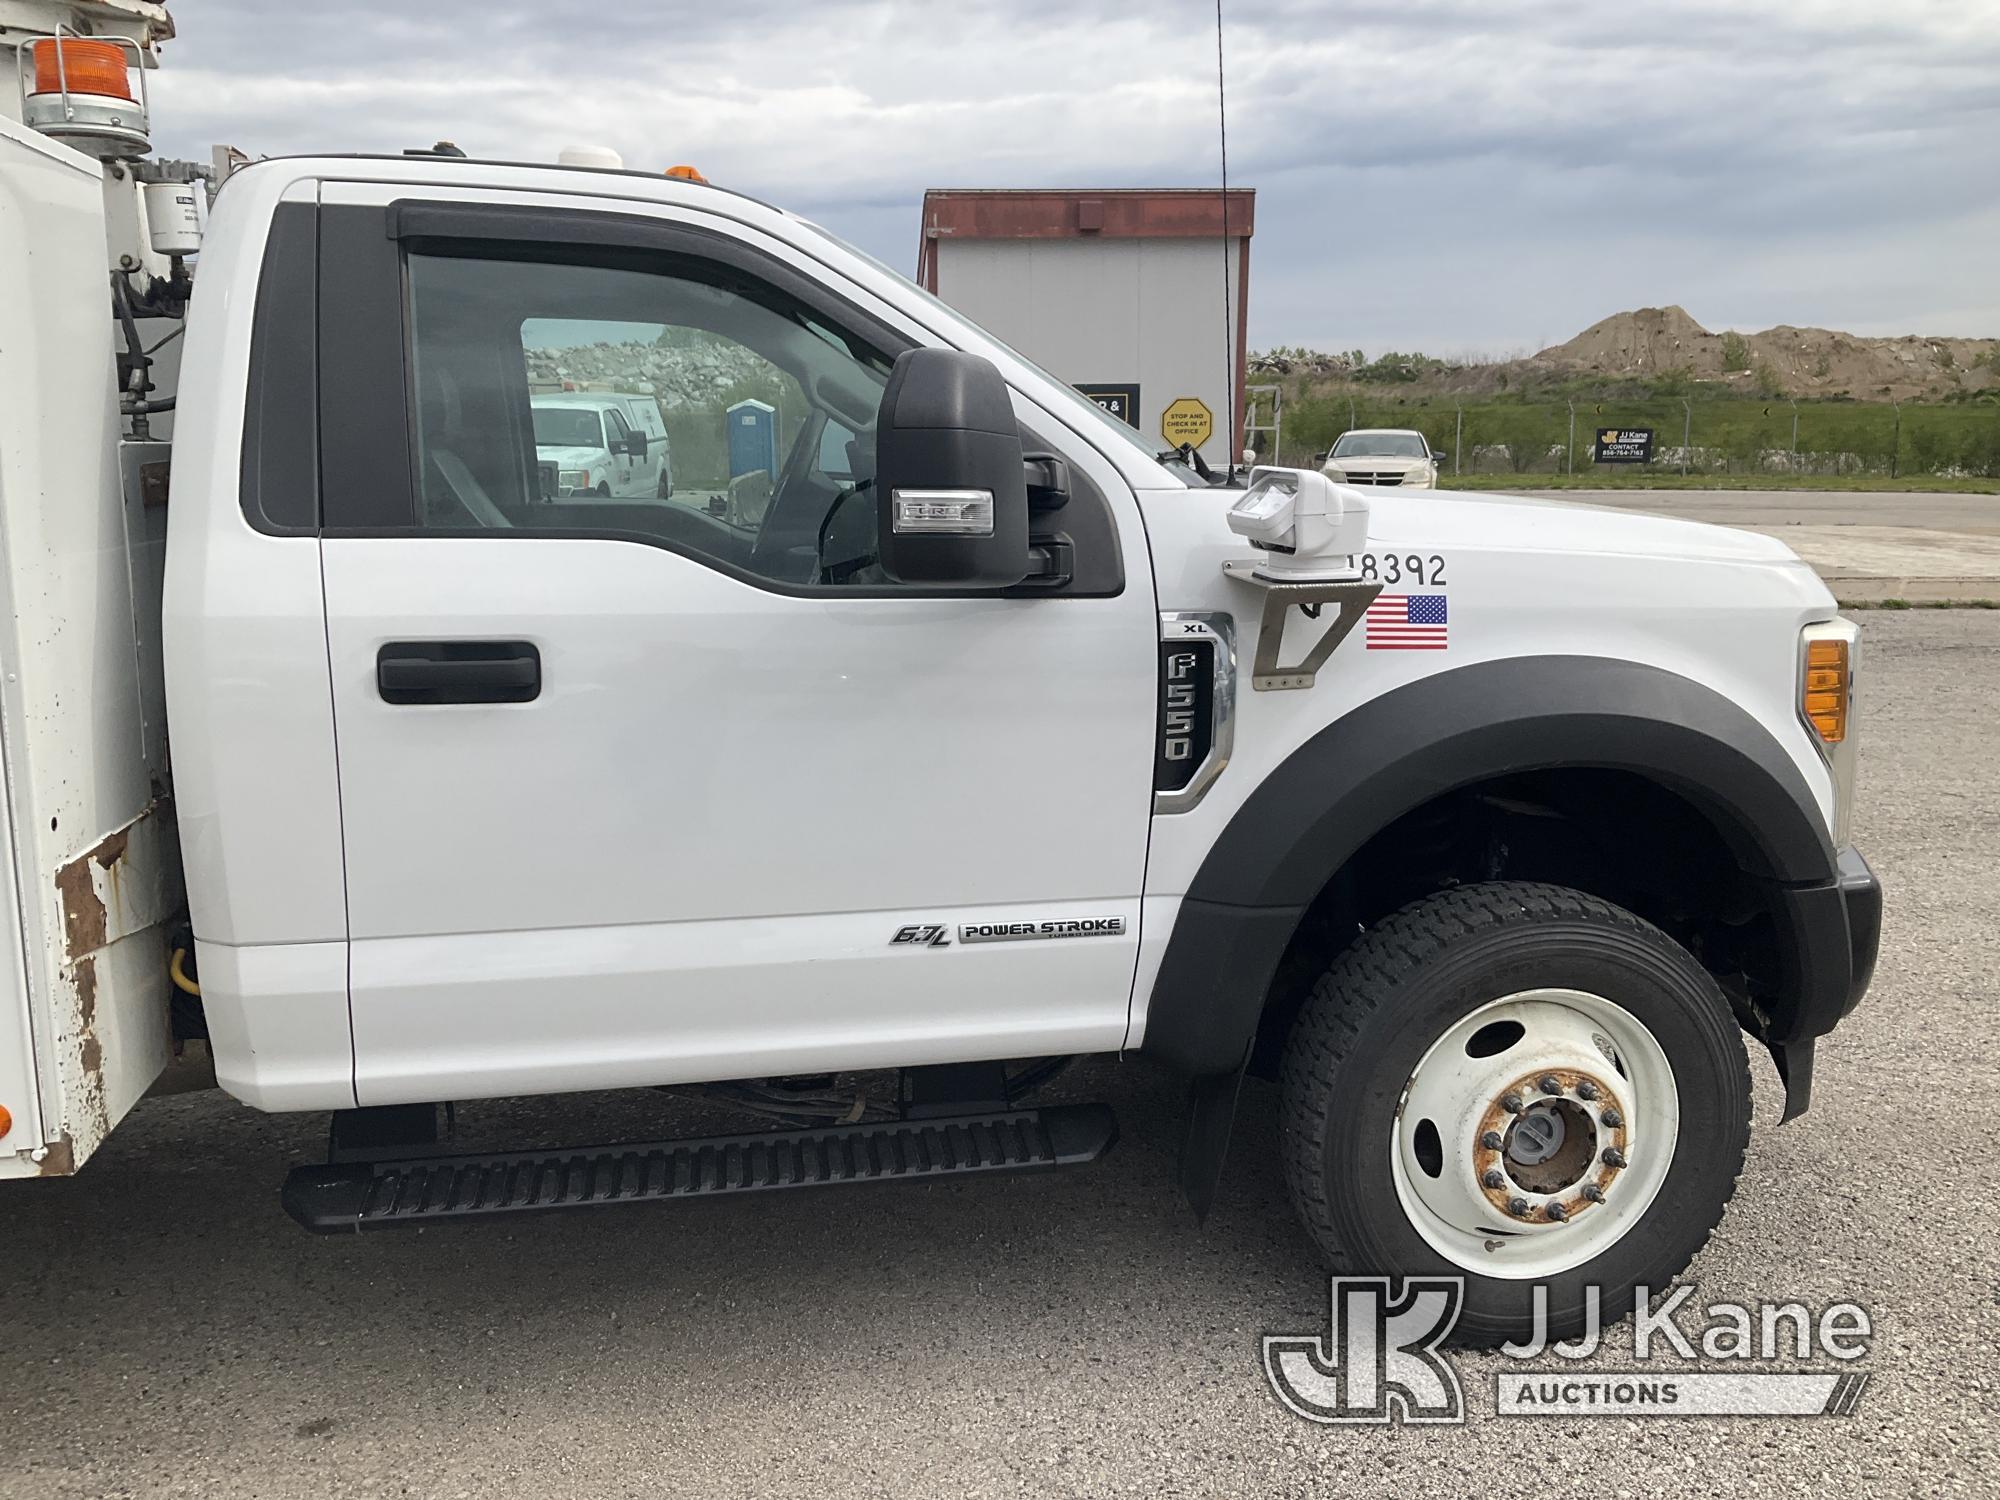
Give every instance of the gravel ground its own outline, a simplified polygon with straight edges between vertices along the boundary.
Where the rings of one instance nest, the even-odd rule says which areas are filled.
[[[1177,1087],[1142,1063],[1094,1063],[1071,1087],[1115,1103],[1125,1139],[1102,1167],[1046,1178],[813,1195],[339,1240],[304,1237],[278,1211],[280,1173],[317,1149],[323,1120],[260,1117],[213,1093],[155,1100],[140,1109],[78,1180],[9,1185],[0,1217],[0,1496],[490,1496],[1013,1494],[1146,1495],[1438,1494],[1933,1495],[2000,1492],[1994,1412],[2000,1365],[2000,1208],[1993,1185],[2000,986],[2000,760],[1986,736],[2000,722],[1981,685],[2000,683],[2000,617],[1978,612],[1864,616],[1867,701],[1858,839],[1889,886],[1888,930],[1875,993],[1821,1053],[1817,1103],[1799,1123],[1776,1128],[1776,1077],[1756,1058],[1758,1126],[1737,1200],[1693,1270],[1702,1298],[1860,1299],[1877,1319],[1866,1398],[1848,1419],[1503,1421],[1490,1415],[1498,1355],[1460,1358],[1473,1416],[1463,1429],[1314,1428],[1284,1413],[1258,1373],[1258,1335],[1322,1329],[1327,1286],[1293,1224],[1275,1166],[1273,1095],[1248,1089],[1229,1177],[1209,1226],[1195,1227],[1171,1187]],[[660,1130],[677,1108],[659,1097],[485,1105],[461,1117],[471,1141],[535,1132],[575,1140]]]

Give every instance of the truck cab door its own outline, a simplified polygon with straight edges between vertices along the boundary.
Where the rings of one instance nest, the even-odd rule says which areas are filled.
[[[352,295],[321,313],[322,353],[344,376],[322,382],[325,592],[345,844],[356,1096],[372,1104],[1112,1050],[1122,1044],[1134,972],[1152,782],[1158,626],[1138,508],[1113,465],[1017,392],[1025,442],[1066,459],[1074,490],[1055,524],[1074,547],[1068,583],[990,592],[903,589],[869,561],[874,499],[855,473],[827,474],[822,456],[864,462],[893,356],[925,338],[920,324],[776,237],[684,209],[532,195],[440,204],[392,184],[327,184],[321,253]],[[534,504],[532,435],[519,329],[527,318],[595,344],[604,321],[639,324],[644,347],[700,350],[729,375],[699,388],[672,502]],[[729,486],[723,411],[749,388],[777,408],[781,474],[755,525],[737,525],[711,502]]]

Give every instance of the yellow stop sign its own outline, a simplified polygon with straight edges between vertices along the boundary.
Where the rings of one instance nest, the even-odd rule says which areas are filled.
[[[1211,438],[1214,428],[1213,414],[1204,402],[1194,397],[1181,397],[1172,401],[1164,408],[1161,418],[1161,435],[1169,445],[1177,448],[1185,444],[1199,448]]]

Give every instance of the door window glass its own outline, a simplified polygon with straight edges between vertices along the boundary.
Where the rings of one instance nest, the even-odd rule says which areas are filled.
[[[830,533],[853,543],[874,531],[873,496],[849,454],[871,450],[876,412],[893,360],[779,290],[734,270],[677,255],[618,256],[609,264],[412,253],[408,274],[420,517],[425,529],[585,533],[657,541],[728,568],[796,587],[831,582],[820,551]],[[674,479],[639,493],[607,492],[633,425],[661,433],[648,447]],[[888,587],[878,568],[847,558],[837,581]],[[600,392],[639,412],[637,423],[589,399]]]

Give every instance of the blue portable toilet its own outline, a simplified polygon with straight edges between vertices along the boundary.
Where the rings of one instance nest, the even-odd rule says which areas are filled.
[[[725,413],[730,477],[734,480],[746,474],[762,470],[776,480],[775,408],[771,404],[753,399],[744,399],[727,408]]]

